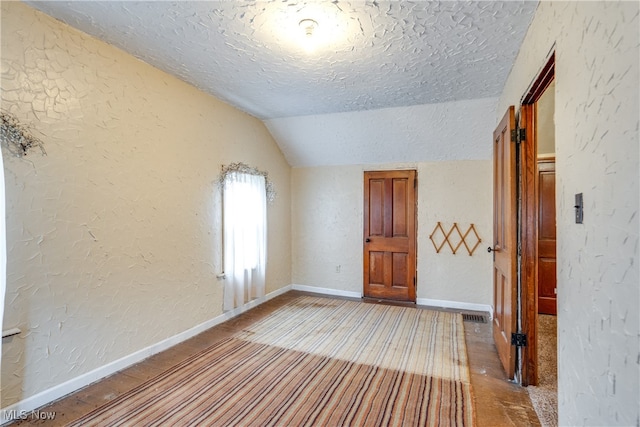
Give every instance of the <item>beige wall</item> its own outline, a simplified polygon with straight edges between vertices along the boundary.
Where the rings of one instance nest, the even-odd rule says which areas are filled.
[[[411,164],[363,165],[307,168],[293,168],[292,173],[292,244],[293,254],[292,279],[295,284],[357,293],[361,295],[363,272],[363,171],[368,170],[401,169],[416,169],[418,174],[418,267],[417,297],[420,298],[488,305],[492,305],[491,270],[491,258],[486,251],[492,239],[492,162],[488,160],[471,161],[423,162]],[[462,248],[454,256],[447,246],[438,255],[429,237],[438,221],[450,228],[456,221],[464,233],[470,224],[474,224],[482,240],[472,257]]]
[[[537,153],[542,156],[555,154],[555,125],[554,121],[555,101],[555,81],[553,81],[545,91],[536,103],[536,127]]]
[[[558,308],[558,391],[560,425],[637,425],[640,418],[639,311],[640,292],[639,283],[639,121],[639,2],[540,2],[537,11],[506,84],[498,106],[497,121],[509,105],[516,105],[538,73],[550,51],[555,48],[555,106]],[[574,197],[576,193],[584,193],[585,210],[583,224],[574,223]]]
[[[221,164],[242,161],[268,172],[278,194],[268,213],[268,243],[267,292],[290,284],[290,168],[263,123],[116,49],[68,27],[18,2],[2,2],[2,109],[15,115],[44,142],[46,157],[35,151],[24,158],[12,157],[3,146],[6,181],[8,272],[4,328],[19,327],[24,333],[2,343],[2,407],[55,386],[218,316],[222,311],[222,283],[214,277],[220,272],[219,200],[215,183]]]
[[[420,163],[418,167],[420,179],[419,187],[418,254],[418,267],[419,277],[418,298],[422,298],[489,305],[493,305],[492,295],[492,257],[485,248],[492,246],[493,236],[493,192],[492,181],[493,168],[491,160]],[[464,234],[472,223],[481,240],[471,257],[462,245],[454,256],[447,244],[438,254],[429,238],[439,220],[447,232],[455,221]],[[469,245],[476,244],[472,231],[466,239]]]

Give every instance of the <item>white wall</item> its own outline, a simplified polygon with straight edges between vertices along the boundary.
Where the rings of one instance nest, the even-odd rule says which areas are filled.
[[[639,289],[639,137],[639,4],[635,2],[541,2],[500,99],[497,114],[498,120],[509,105],[516,105],[542,66],[549,51],[556,47],[556,92],[555,115],[556,130],[557,204],[559,425],[637,425],[640,418]],[[584,224],[574,224],[574,197],[575,193],[584,193],[585,208]]]
[[[277,140],[291,167],[305,167],[430,161],[481,160],[491,158],[492,147],[482,135],[491,135],[491,122],[486,120],[495,110],[496,98],[480,99],[342,113],[302,116],[265,120],[266,125]]]
[[[491,256],[485,251],[492,239],[492,160],[460,161],[298,168],[292,169],[292,249],[293,253],[292,279],[295,284],[352,292],[361,294],[363,279],[363,171],[368,170],[400,169],[405,168],[416,169],[418,173],[418,259],[417,298],[492,305]],[[482,241],[471,257],[462,247],[455,256],[447,246],[438,255],[429,237],[438,221],[449,228],[457,221],[463,233],[474,223]]]
[[[20,401],[218,316],[222,311],[222,283],[214,277],[220,272],[219,218],[216,203],[216,180],[221,164],[242,161],[268,172],[278,194],[268,213],[267,292],[290,285],[290,168],[263,123],[128,55],[17,2],[2,2],[2,107],[27,124],[44,143],[46,157],[35,151],[24,158],[12,157],[3,146],[6,187],[8,261],[4,328],[19,327],[24,333],[2,343],[2,407]]]

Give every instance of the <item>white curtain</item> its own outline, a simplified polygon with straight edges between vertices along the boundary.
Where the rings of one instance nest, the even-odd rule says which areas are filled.
[[[4,305],[6,289],[6,235],[5,212],[5,194],[4,171],[2,154],[0,151],[0,329],[3,329],[3,323]],[[0,339],[0,371],[1,369],[2,342]]]
[[[226,176],[223,189],[224,267],[225,276],[224,299],[224,311],[229,310],[242,305],[249,300],[264,296],[265,290],[266,236],[266,184],[264,176],[250,174],[238,172],[231,172]]]

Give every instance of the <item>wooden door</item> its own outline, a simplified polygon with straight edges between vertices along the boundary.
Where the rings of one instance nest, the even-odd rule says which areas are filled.
[[[555,158],[538,159],[538,267],[538,313],[556,315],[556,231],[555,176]]]
[[[373,171],[364,173],[364,297],[414,302],[416,298],[416,194],[416,170],[399,170],[397,171]]]
[[[494,339],[500,359],[509,378],[514,378],[515,362],[515,346],[511,346],[511,333],[515,332],[517,284],[516,269],[516,226],[517,207],[516,200],[516,156],[515,143],[512,139],[512,132],[515,128],[515,121],[514,106],[510,107],[494,132],[494,248],[489,248],[493,253],[494,306],[493,333]]]

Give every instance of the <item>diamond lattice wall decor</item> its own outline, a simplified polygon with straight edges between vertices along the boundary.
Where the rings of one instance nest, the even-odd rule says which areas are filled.
[[[454,256],[463,244],[469,255],[472,256],[475,250],[482,241],[475,228],[474,224],[470,224],[466,232],[462,233],[457,223],[455,221],[447,233],[440,222],[438,222],[429,238],[430,238],[437,253],[439,253],[446,243],[450,248]],[[471,244],[475,239],[475,243]]]

